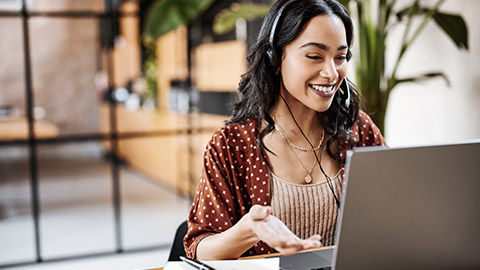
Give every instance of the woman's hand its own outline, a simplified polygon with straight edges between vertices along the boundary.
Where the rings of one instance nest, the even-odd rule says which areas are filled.
[[[258,238],[282,254],[287,255],[293,254],[301,250],[323,246],[320,241],[321,239],[320,235],[314,235],[306,239],[300,239],[292,232],[288,228],[284,223],[274,216],[270,215],[271,211],[270,206],[253,205],[249,212],[251,223],[251,228]]]

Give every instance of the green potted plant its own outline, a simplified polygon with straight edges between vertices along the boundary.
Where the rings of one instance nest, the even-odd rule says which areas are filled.
[[[147,51],[147,57],[144,63],[144,74],[147,85],[146,97],[154,99],[157,95],[157,74],[156,40],[162,36],[182,25],[185,25],[194,19],[211,5],[215,0],[158,0],[150,6],[142,35],[142,41]]]
[[[460,15],[450,14],[439,11],[439,7],[443,4],[445,0],[439,0],[431,7],[421,6],[419,0],[411,0],[402,8],[397,10],[398,0],[380,0],[376,1],[364,0],[339,0],[344,6],[348,8],[354,21],[357,35],[356,40],[358,55],[356,59],[355,82],[366,102],[363,109],[370,113],[375,123],[384,131],[385,115],[391,90],[401,83],[421,81],[436,77],[443,77],[449,84],[447,76],[441,72],[427,72],[413,77],[399,78],[397,72],[402,59],[407,51],[428,23],[433,20],[447,35],[459,49],[468,49],[468,33],[466,24]],[[230,30],[233,26],[232,22],[239,18],[249,19],[265,16],[270,5],[257,5],[245,2],[233,6],[228,10],[222,11],[216,19],[213,28],[218,33],[224,33]],[[391,30],[400,25],[405,26],[400,48],[391,72],[385,71],[386,59],[385,52],[388,45],[386,41]],[[419,17],[421,18],[420,24],[414,24],[413,20]],[[256,8],[257,12],[253,13],[251,8]],[[402,1],[403,5],[408,1]]]
[[[358,49],[358,61],[356,61],[356,83],[366,101],[366,110],[372,114],[372,118],[382,131],[384,132],[385,116],[390,93],[400,83],[424,81],[436,77],[442,77],[449,84],[447,76],[441,72],[426,72],[413,77],[401,78],[397,76],[399,66],[406,52],[424,29],[428,22],[433,20],[439,28],[445,32],[450,39],[454,42],[458,49],[468,49],[468,34],[467,27],[462,17],[458,15],[441,12],[439,8],[446,0],[439,0],[431,7],[421,6],[419,0],[410,1],[408,5],[399,10],[395,9],[396,0],[381,0],[377,1],[363,0],[341,0],[343,5],[352,9],[356,25]],[[385,50],[388,45],[386,42],[389,32],[401,24],[405,25],[400,46],[391,72],[387,72],[385,66],[386,61]],[[420,16],[420,23],[414,26],[413,20]],[[376,10],[376,14],[371,11]]]

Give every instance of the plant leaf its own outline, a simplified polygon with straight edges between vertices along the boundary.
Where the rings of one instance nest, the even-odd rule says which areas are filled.
[[[241,18],[250,21],[259,18],[264,18],[270,9],[270,5],[259,4],[251,3],[246,2],[246,3],[235,4],[231,7],[223,10],[215,16],[213,27],[213,31],[217,34],[224,34],[232,30],[235,26],[237,20]]]
[[[401,10],[396,13],[397,20],[399,21],[403,20],[404,16],[408,14],[411,7],[407,7]],[[415,14],[412,15],[423,15],[430,11],[430,8],[420,7],[419,7],[415,10]]]
[[[468,50],[468,32],[466,24],[462,17],[458,15],[449,14],[445,13],[437,12],[433,17],[435,21],[439,26],[451,39],[456,45],[460,49],[464,49]]]
[[[433,19],[442,30],[446,33],[459,49],[464,49],[468,50],[468,32],[466,24],[462,16],[458,15],[443,13],[438,11],[433,15]],[[408,7],[403,9],[396,14],[397,20],[400,21],[408,14],[410,7]],[[420,15],[425,14],[430,10],[427,8],[421,8],[417,10],[415,15]]]
[[[210,6],[215,0],[164,0],[155,2],[151,7],[145,25],[145,34],[155,39],[175,29],[179,26],[187,23],[193,19]]]
[[[384,25],[386,26],[385,29],[386,29],[389,27],[387,26],[391,15],[393,11],[394,1],[390,2],[388,2],[385,9],[385,15],[386,13],[385,18]]]
[[[405,16],[407,15],[410,9],[410,7],[407,7],[401,10],[396,13],[397,21],[402,21],[404,17]]]
[[[450,82],[447,76],[442,72],[429,72],[431,73],[426,73],[416,77],[411,77],[400,79],[395,79],[395,84],[403,83],[408,82],[417,82],[424,81],[437,77],[441,77],[445,80],[446,84],[450,87]]]

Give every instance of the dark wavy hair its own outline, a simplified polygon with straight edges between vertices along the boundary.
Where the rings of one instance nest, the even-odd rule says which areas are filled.
[[[257,40],[251,47],[247,56],[248,66],[247,72],[243,74],[239,86],[239,96],[231,117],[227,123],[235,123],[242,122],[248,119],[256,119],[259,136],[257,144],[266,161],[264,150],[271,151],[263,144],[263,139],[266,135],[274,130],[274,121],[269,113],[280,96],[280,74],[276,73],[280,66],[284,48],[299,35],[308,21],[319,15],[336,15],[341,19],[345,27],[348,48],[347,61],[351,59],[352,54],[350,50],[353,40],[353,26],[352,21],[347,11],[341,4],[334,0],[279,0],[272,7],[265,18]],[[344,90],[347,82],[350,90],[350,105],[346,108],[345,103],[347,96],[345,90],[336,92],[333,102],[327,111],[319,113],[322,126],[330,137],[326,142],[327,151],[330,156],[339,162],[344,163],[345,159],[340,157],[338,143],[352,147],[354,142],[349,133],[357,117],[359,109],[359,95],[354,85],[345,78],[340,87]],[[269,45],[269,37],[272,30],[272,26],[279,11],[283,6],[284,10],[276,26],[273,47]],[[272,60],[266,54],[270,48],[274,56]],[[262,120],[267,121],[267,126],[260,131]],[[338,147],[332,147],[336,141]]]

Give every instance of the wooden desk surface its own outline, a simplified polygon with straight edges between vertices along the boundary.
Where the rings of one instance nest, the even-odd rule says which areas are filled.
[[[265,254],[252,256],[244,257],[239,258],[239,260],[252,259],[257,259],[273,257],[282,255],[278,253],[274,253],[272,254]],[[332,246],[326,246],[324,247],[315,248],[311,249],[303,250],[297,253],[301,253],[314,251],[331,249],[334,247]],[[158,267],[160,268],[156,268],[146,269],[149,270],[162,270],[165,268],[163,267]]]

